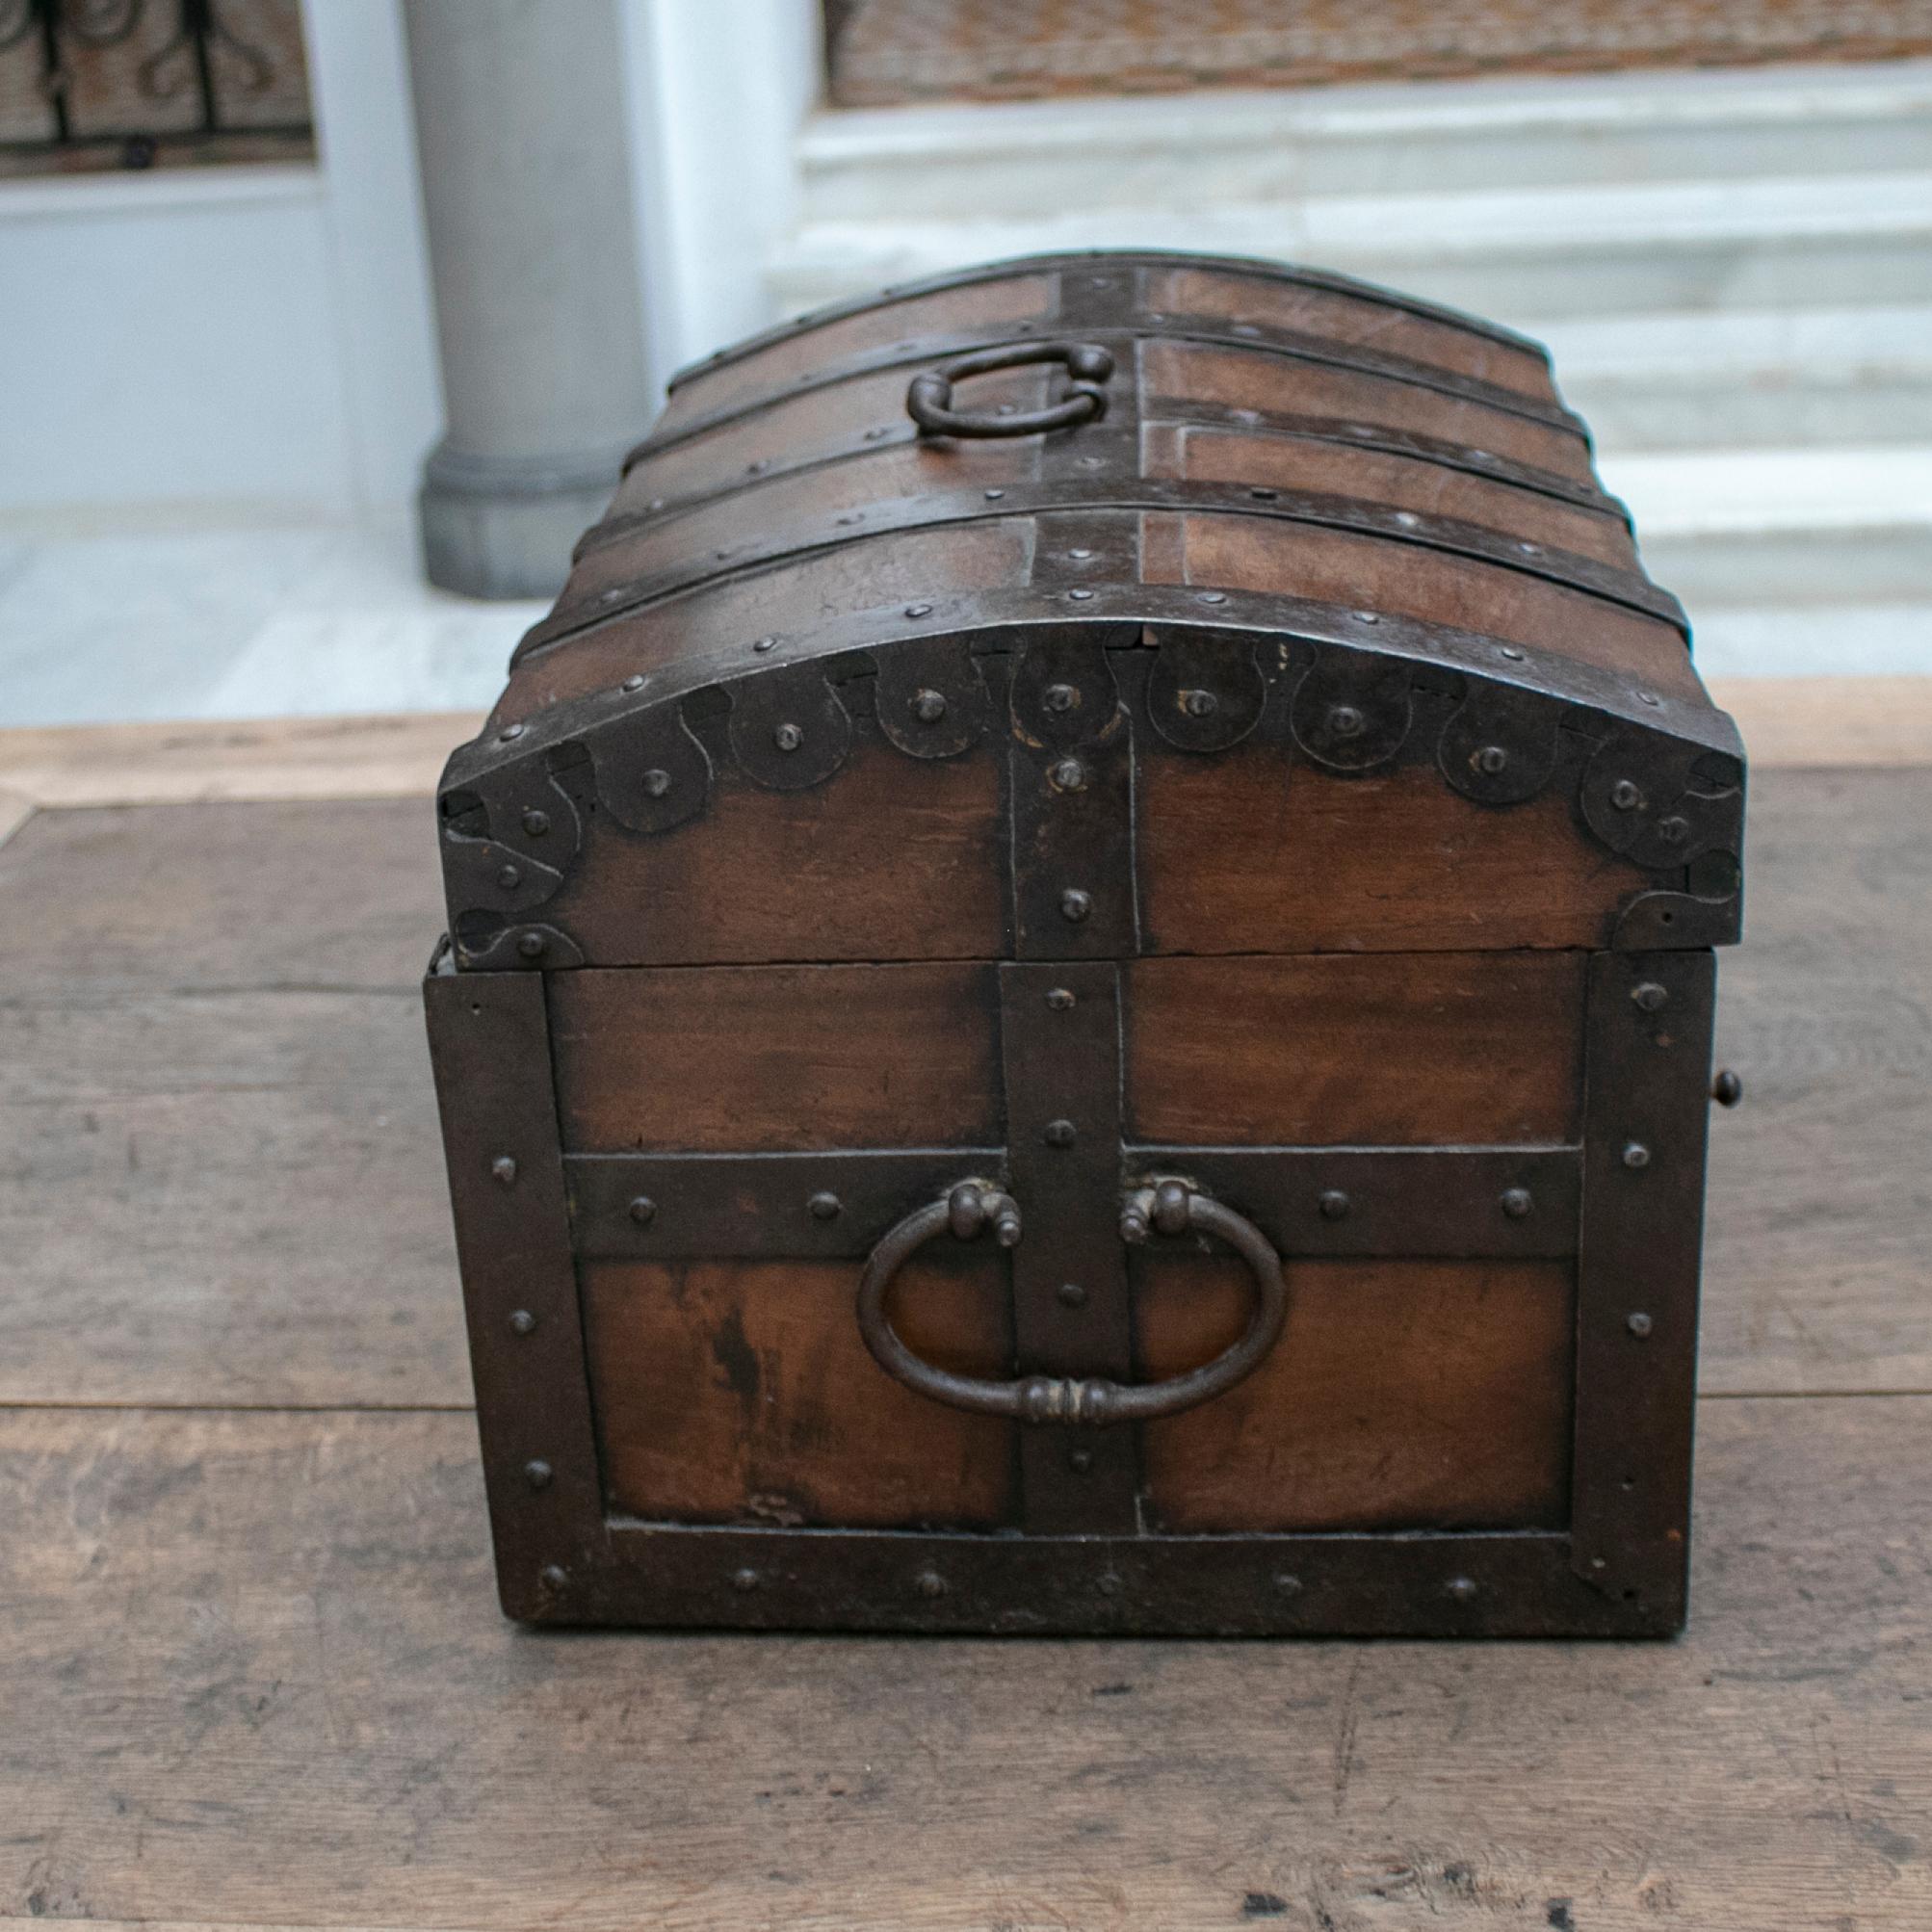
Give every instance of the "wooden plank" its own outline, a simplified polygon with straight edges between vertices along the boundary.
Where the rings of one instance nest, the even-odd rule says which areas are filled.
[[[7,1292],[0,1295],[0,1400],[60,1402],[467,1403],[469,1380],[417,982],[436,927],[433,835],[423,803],[183,806],[40,814],[0,852],[0,982],[8,1047],[0,1061],[0,1248],[7,1255]]]
[[[1745,945],[1718,955],[1717,1060],[1744,1078],[1744,1104],[1711,1120],[1702,1378],[1704,1388],[1734,1391],[1932,1388],[1932,770],[1782,772],[1757,783],[1747,836]]]
[[[1932,1918],[1932,1623],[1922,1457],[1932,1399],[1708,1403],[1691,1632],[1675,1645],[1254,1644],[533,1636],[497,1617],[469,1419],[417,1416],[0,1415],[1,1594],[10,1640],[0,1651],[0,1911],[102,1919],[512,1927],[561,1918],[587,1932],[640,1926],[1201,1926],[1261,1920],[1342,1932],[1455,1925],[1629,1932],[1661,1923],[1784,1932],[1827,1925],[1907,1932]]]
[[[216,800],[415,796],[431,795],[449,752],[482,729],[482,715],[465,712],[0,729],[0,789],[16,792],[46,807]]]

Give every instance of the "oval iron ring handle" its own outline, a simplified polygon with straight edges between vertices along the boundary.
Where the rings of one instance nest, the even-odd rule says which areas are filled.
[[[1011,1246],[1020,1239],[1020,1213],[1012,1198],[988,1183],[969,1181],[903,1218],[881,1239],[863,1270],[857,1295],[857,1318],[866,1346],[882,1369],[914,1391],[955,1408],[1034,1423],[1094,1424],[1147,1421],[1179,1413],[1223,1394],[1254,1370],[1280,1337],[1288,1307],[1281,1259],[1262,1232],[1245,1217],[1178,1180],[1165,1180],[1129,1193],[1123,1205],[1121,1235],[1130,1242],[1190,1231],[1214,1235],[1235,1248],[1256,1277],[1257,1298],[1247,1329],[1237,1343],[1204,1366],[1157,1383],[1125,1386],[1110,1380],[1035,1376],[1001,1381],[957,1375],[916,1356],[890,1326],[883,1304],[896,1272],[919,1248],[944,1232],[970,1240],[990,1223],[1001,1245]]]
[[[1093,344],[1039,343],[998,348],[965,355],[913,378],[907,392],[906,410],[923,433],[966,438],[1016,437],[1039,433],[1099,419],[1106,412],[1107,399],[1102,386],[1112,375],[1113,357],[1107,349]],[[1061,403],[1032,411],[1005,413],[959,411],[953,408],[953,384],[968,378],[1010,368],[1043,363],[1062,363],[1074,379],[1069,395]]]

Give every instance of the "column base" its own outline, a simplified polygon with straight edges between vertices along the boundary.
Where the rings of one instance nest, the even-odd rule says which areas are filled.
[[[626,443],[602,451],[554,457],[488,457],[438,446],[426,461],[419,509],[426,573],[431,585],[462,594],[496,600],[555,596],[567,578],[574,545],[587,528],[601,517],[618,483]]]

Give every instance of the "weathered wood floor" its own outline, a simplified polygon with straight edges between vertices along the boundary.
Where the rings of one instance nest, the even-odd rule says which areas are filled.
[[[1337,1932],[1462,1925],[1738,1932],[1932,1925],[1932,769],[1761,770],[1754,798],[1749,944],[1721,970],[1720,1057],[1746,1076],[1746,1106],[1714,1121],[1693,1629],[1678,1645],[1228,1644],[528,1635],[503,1623],[494,1605],[453,1259],[416,985],[436,924],[432,833],[421,799],[98,805],[106,778],[26,819],[0,854],[0,1917],[287,1927],[1200,1927],[1259,1922]]]

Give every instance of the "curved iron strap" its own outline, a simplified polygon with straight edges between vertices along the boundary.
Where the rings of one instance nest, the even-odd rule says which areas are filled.
[[[966,438],[994,438],[1031,435],[1101,418],[1106,412],[1107,399],[1102,385],[1110,378],[1114,367],[1111,352],[1098,345],[1072,343],[1031,343],[996,348],[961,356],[913,378],[907,392],[906,410],[923,433]],[[1074,379],[1068,397],[1059,404],[1028,412],[979,413],[953,409],[953,384],[968,378],[1015,367],[1045,363],[1062,363]]]
[[[983,1182],[961,1182],[947,1196],[905,1216],[880,1240],[866,1264],[857,1293],[857,1319],[868,1349],[884,1370],[915,1392],[960,1409],[1035,1423],[1098,1424],[1154,1420],[1194,1407],[1225,1392],[1252,1371],[1279,1339],[1286,1318],[1287,1294],[1280,1257],[1258,1228],[1241,1215],[1179,1180],[1164,1180],[1128,1194],[1123,1204],[1121,1238],[1137,1245],[1154,1233],[1173,1235],[1193,1231],[1214,1236],[1236,1248],[1255,1277],[1258,1297],[1247,1328],[1240,1341],[1204,1366],[1160,1382],[1126,1387],[1109,1380],[1038,1376],[998,1381],[959,1375],[920,1359],[895,1333],[884,1312],[886,1295],[896,1272],[920,1247],[943,1232],[970,1240],[990,1222],[1001,1245],[1011,1246],[1020,1239],[1019,1209],[1009,1196]]]

